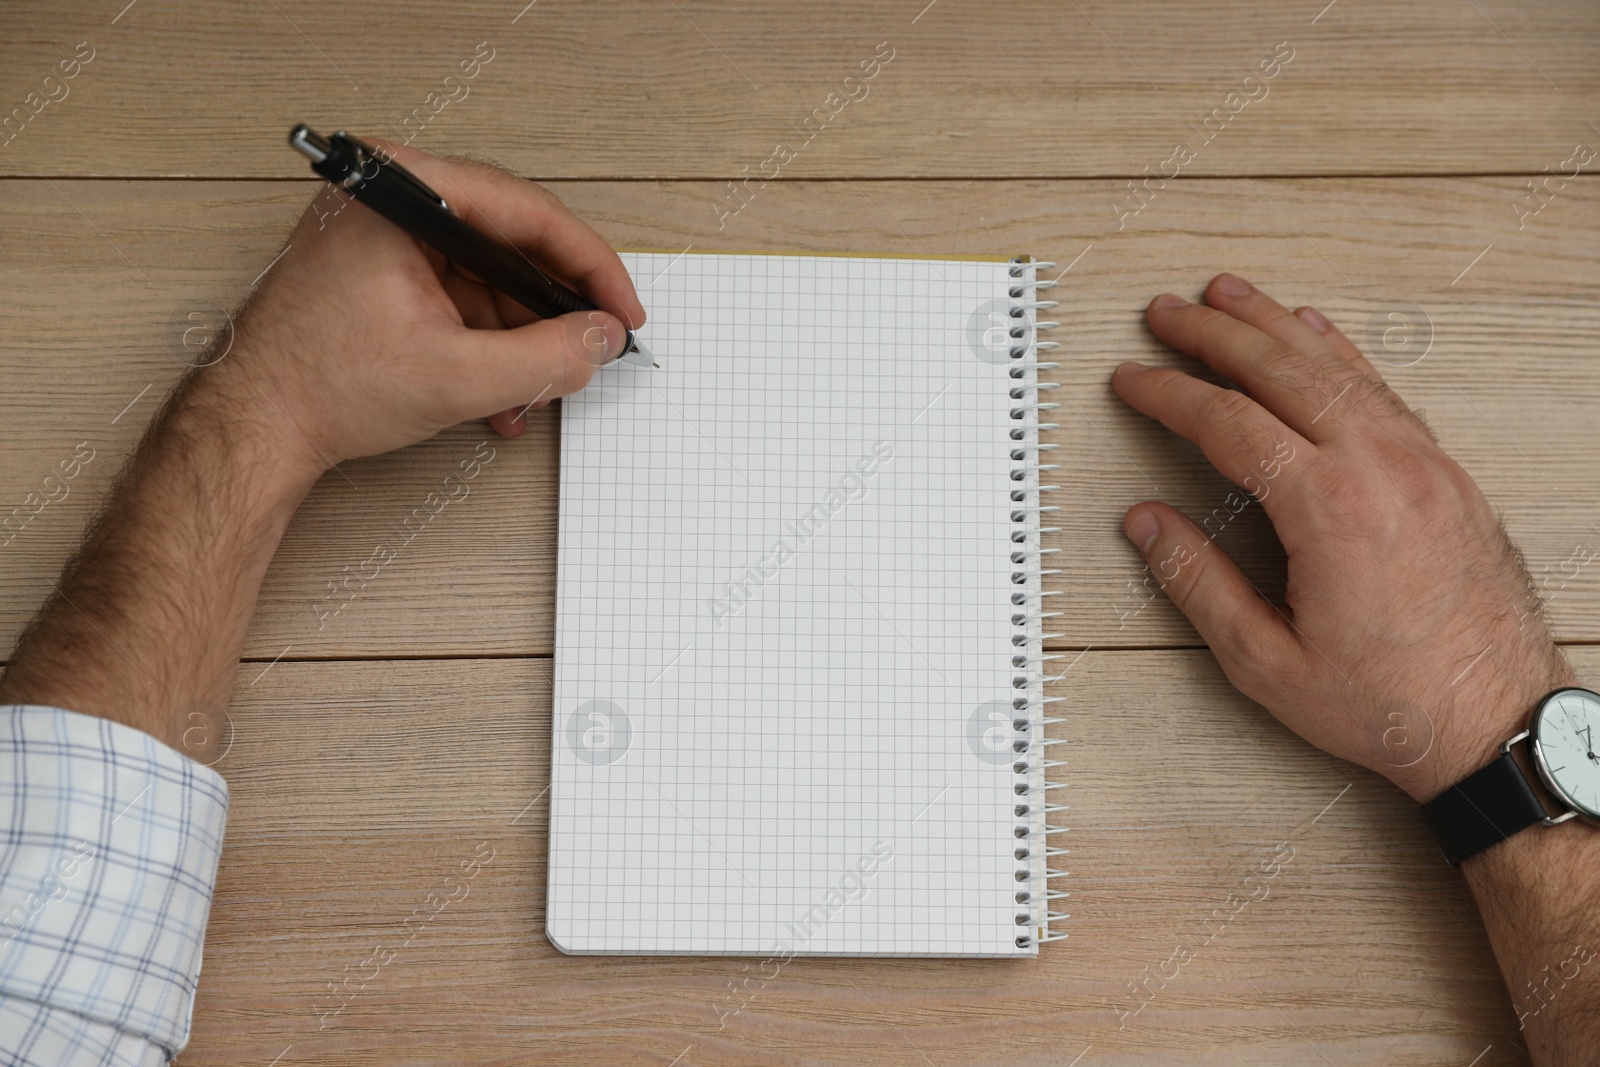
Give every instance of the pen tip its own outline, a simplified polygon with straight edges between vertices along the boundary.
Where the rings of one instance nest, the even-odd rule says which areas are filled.
[[[621,361],[632,363],[639,366],[658,367],[651,353],[646,346],[635,338],[632,344],[625,350],[624,354],[620,357]]]

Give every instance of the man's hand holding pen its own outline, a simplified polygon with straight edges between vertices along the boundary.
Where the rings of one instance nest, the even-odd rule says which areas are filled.
[[[525,430],[527,412],[584,387],[596,369],[621,354],[630,323],[642,324],[646,315],[620,258],[601,237],[543,188],[487,164],[440,159],[415,150],[383,143],[382,150],[442,194],[464,222],[498,237],[607,311],[580,311],[544,320],[369,210],[346,210],[324,220],[308,208],[291,236],[284,256],[267,275],[236,323],[236,341],[227,358],[197,374],[187,391],[193,401],[221,409],[229,421],[248,421],[280,443],[284,452],[318,472],[344,460],[398,449],[465,420],[487,417],[497,431],[513,438]]]

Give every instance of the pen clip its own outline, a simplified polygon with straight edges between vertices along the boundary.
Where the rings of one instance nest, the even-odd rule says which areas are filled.
[[[449,205],[441,196],[395,160],[392,155],[381,151],[369,144],[342,131],[336,131],[329,140],[334,149],[343,149],[350,158],[348,162],[349,169],[343,183],[348,188],[353,188],[376,176],[376,167],[382,167],[425,201],[449,212]]]

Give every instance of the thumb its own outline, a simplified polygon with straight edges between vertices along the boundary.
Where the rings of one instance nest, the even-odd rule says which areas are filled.
[[[444,380],[450,383],[448,400],[458,421],[484,417],[509,409],[522,410],[527,406],[575,393],[588,383],[596,369],[614,360],[622,352],[627,330],[619,319],[602,311],[576,312],[511,329],[451,329],[442,345],[450,366]]]
[[[1256,590],[1234,562],[1209,536],[1178,510],[1164,503],[1146,502],[1132,507],[1124,517],[1123,530],[1140,550],[1154,579],[1210,646],[1231,681],[1249,694],[1251,688],[1243,684],[1247,676],[1270,676],[1286,668],[1300,652],[1298,639],[1286,618]]]

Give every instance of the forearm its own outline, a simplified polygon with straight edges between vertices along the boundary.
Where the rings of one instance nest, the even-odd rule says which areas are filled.
[[[1600,834],[1574,819],[1553,827],[1533,826],[1466,860],[1461,869],[1477,903],[1534,1063],[1541,1067],[1587,1063],[1600,1043]],[[1440,726],[1427,757],[1410,767],[1390,774],[1419,801],[1429,800],[1500,756],[1500,745],[1529,725],[1529,714],[1552,690],[1582,684],[1553,641],[1541,618],[1497,636],[1471,689],[1434,711]],[[1529,782],[1539,782],[1525,743],[1513,749]],[[1565,810],[1540,785],[1535,786],[1548,812]]]
[[[1534,825],[1464,861],[1461,869],[1477,903],[1534,1063],[1540,1066],[1589,1063],[1600,1036],[1600,834],[1574,819],[1550,828]],[[1496,638],[1495,650],[1505,649],[1505,656],[1487,655],[1471,689],[1433,712],[1441,727],[1432,737],[1427,757],[1390,775],[1418,801],[1427,801],[1499,757],[1501,745],[1529,725],[1529,713],[1554,689],[1582,684],[1538,618]],[[1526,743],[1512,749],[1528,781],[1539,782]],[[1536,784],[1547,812],[1565,810]]]
[[[204,761],[220,731],[195,730],[225,705],[260,583],[289,519],[319,472],[273,421],[282,419],[267,404],[245,405],[236,397],[248,384],[227,361],[191,377],[176,391],[125,467],[78,554],[69,562],[48,601],[22,637],[0,685],[0,703],[50,704],[123,722]]]
[[[1462,869],[1480,910],[1534,1063],[1543,1066],[1587,1063],[1600,1042],[1600,834],[1574,820],[1552,828],[1535,826],[1464,862]]]
[[[1462,868],[1478,904],[1535,1064],[1581,1064],[1600,1043],[1600,878],[1600,839],[1590,828],[1568,824],[1548,829],[1535,827],[1467,861]]]

